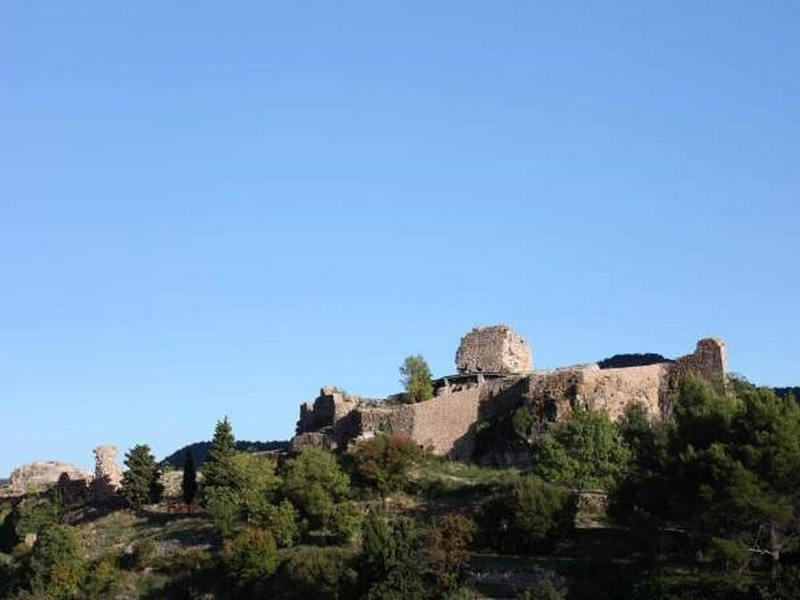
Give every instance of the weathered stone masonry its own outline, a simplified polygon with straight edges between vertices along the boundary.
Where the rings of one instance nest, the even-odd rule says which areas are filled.
[[[88,500],[100,502],[113,497],[121,484],[122,471],[116,461],[118,451],[115,446],[103,445],[94,449],[95,461],[95,470],[93,474],[67,463],[52,461],[40,461],[24,465],[11,472],[11,491],[16,492],[43,489],[52,484],[58,484],[59,490],[67,505],[78,503]]]
[[[726,347],[720,339],[705,339],[698,342],[695,352],[673,361],[635,367],[604,369],[595,364],[545,371],[532,371],[529,345],[506,325],[481,329],[475,329],[464,337],[456,355],[458,374],[435,380],[436,398],[417,404],[376,403],[345,397],[333,388],[323,388],[315,402],[303,404],[293,447],[298,449],[306,445],[343,446],[354,440],[371,436],[380,431],[388,431],[409,437],[437,454],[463,459],[470,457],[475,446],[475,428],[480,421],[520,406],[527,408],[536,421],[549,422],[570,418],[577,406],[605,411],[614,419],[619,418],[630,403],[641,402],[652,417],[660,418],[669,411],[669,400],[682,376],[692,372],[712,383],[723,381],[727,371]]]

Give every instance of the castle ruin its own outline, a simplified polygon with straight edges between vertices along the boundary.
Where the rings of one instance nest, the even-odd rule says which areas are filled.
[[[471,459],[475,451],[478,429],[494,417],[522,408],[528,411],[535,423],[544,424],[570,418],[577,407],[605,411],[613,420],[620,418],[628,405],[637,402],[643,404],[651,418],[661,418],[669,413],[671,399],[682,376],[692,373],[713,384],[723,381],[728,372],[725,342],[710,338],[699,341],[694,352],[676,359],[640,366],[602,368],[597,363],[549,370],[533,370],[530,346],[506,324],[483,328],[476,328],[463,337],[456,353],[456,373],[434,381],[435,398],[416,404],[403,404],[397,395],[380,402],[349,397],[332,387],[324,387],[314,401],[302,405],[296,433],[290,445],[295,451],[309,445],[331,448],[342,447],[356,440],[370,437],[381,431],[407,436],[436,454],[464,460]]]
[[[66,505],[75,505],[87,500],[101,502],[113,498],[121,484],[122,471],[116,461],[118,450],[115,446],[101,445],[94,449],[95,461],[95,470],[94,474],[67,463],[52,461],[38,461],[20,466],[12,471],[10,479],[10,488],[13,493],[20,493],[41,490],[53,484],[57,485]]]

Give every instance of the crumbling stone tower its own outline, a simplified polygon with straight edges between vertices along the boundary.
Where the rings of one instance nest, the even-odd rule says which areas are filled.
[[[462,338],[455,358],[457,370],[459,374],[476,373],[515,374],[530,373],[533,369],[531,349],[527,342],[507,325],[497,325],[488,327],[475,328]]]
[[[109,445],[102,445],[94,449],[94,453],[96,461],[95,476],[91,484],[90,496],[95,501],[108,499],[114,495],[120,486],[122,477],[122,471],[116,461],[118,450],[115,446]]]

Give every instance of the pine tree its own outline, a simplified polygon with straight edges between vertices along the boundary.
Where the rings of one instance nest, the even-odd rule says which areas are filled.
[[[202,468],[204,487],[226,487],[231,484],[232,470],[231,462],[236,454],[235,439],[230,422],[226,416],[223,420],[217,422],[210,448]]]
[[[157,465],[154,457],[151,453],[149,445],[141,444],[133,447],[126,455],[125,464],[128,470],[124,472],[119,493],[131,503],[134,507],[139,508],[144,504],[158,502],[163,492],[163,486],[161,482],[161,472]]]
[[[182,494],[185,505],[190,508],[198,489],[196,470],[193,457],[190,450],[186,450],[183,472],[182,485]]]

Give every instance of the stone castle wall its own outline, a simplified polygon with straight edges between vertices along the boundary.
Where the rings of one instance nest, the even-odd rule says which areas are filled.
[[[479,419],[482,390],[476,387],[409,406],[407,410],[412,419],[409,437],[436,455],[445,455],[450,454],[452,458],[470,458],[474,444],[463,439]]]
[[[693,373],[714,385],[718,385],[728,372],[727,350],[724,342],[716,338],[706,338],[697,342],[695,353],[678,358],[671,366],[668,375],[668,387],[672,390],[676,389],[679,381],[689,373]]]
[[[664,391],[664,381],[669,369],[668,362],[644,366],[610,369],[585,369],[582,374],[583,379],[578,393],[591,409],[605,411],[613,421],[622,417],[627,406],[633,403],[641,403],[652,417],[661,416],[661,404]]]
[[[577,407],[604,411],[613,419],[619,419],[630,404],[636,402],[643,404],[652,418],[660,418],[670,410],[670,399],[682,377],[692,372],[713,384],[723,380],[728,371],[725,344],[716,338],[699,341],[694,353],[669,362],[634,367],[601,369],[595,364],[484,379],[482,375],[452,377],[460,382],[455,385],[444,385],[433,399],[417,404],[367,403],[349,400],[323,387],[320,397],[302,407],[296,439],[304,438],[329,447],[344,446],[356,439],[372,436],[381,431],[407,436],[435,454],[465,459],[470,457],[475,446],[475,428],[478,423],[523,406],[529,410],[535,421],[545,423],[569,419]],[[474,332],[466,335],[458,352],[462,360],[458,367],[492,367],[492,373],[499,364],[491,361],[499,355],[507,356],[500,341],[485,352],[479,363],[466,358],[477,345],[468,341]],[[495,342],[508,332],[501,332],[502,336],[489,335]],[[486,329],[476,331],[483,341]]]

